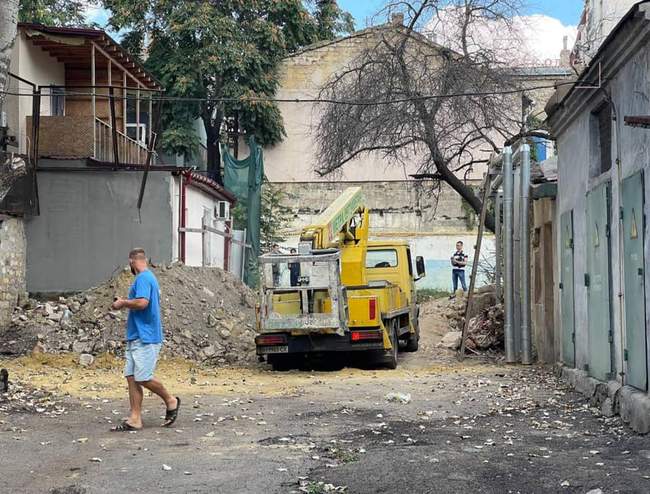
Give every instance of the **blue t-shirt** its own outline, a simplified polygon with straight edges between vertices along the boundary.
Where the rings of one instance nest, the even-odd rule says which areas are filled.
[[[133,299],[144,298],[150,302],[144,310],[129,310],[127,325],[126,337],[127,341],[139,339],[145,344],[162,342],[162,326],[160,316],[160,311],[159,298],[160,292],[158,283],[154,274],[149,270],[145,270],[137,275],[129,291],[128,298]]]

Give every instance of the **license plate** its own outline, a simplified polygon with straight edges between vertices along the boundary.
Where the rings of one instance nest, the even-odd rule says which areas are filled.
[[[288,347],[288,345],[275,345],[271,346],[262,346],[258,347],[258,352],[259,354],[282,353],[287,353],[289,352]]]

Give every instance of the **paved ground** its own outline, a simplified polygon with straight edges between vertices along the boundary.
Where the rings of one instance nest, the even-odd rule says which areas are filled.
[[[185,401],[178,424],[171,430],[158,428],[162,406],[152,397],[146,397],[145,431],[134,433],[111,433],[108,428],[122,417],[127,404],[119,380],[119,364],[104,360],[92,369],[82,369],[63,359],[40,359],[38,366],[28,360],[1,362],[11,373],[40,385],[49,382],[53,391],[70,393],[61,403],[61,413],[0,413],[0,492],[30,493],[105,493],[126,492],[271,493],[344,491],[353,493],[586,492],[650,492],[650,437],[634,435],[617,420],[600,418],[582,398],[559,385],[546,368],[506,366],[495,361],[473,358],[460,365],[452,356],[433,347],[441,328],[431,323],[421,353],[403,355],[397,371],[350,369],[328,372],[271,373],[260,365],[241,369],[198,369],[185,362],[165,362],[160,372]],[[388,393],[396,393],[407,402],[387,400]]]

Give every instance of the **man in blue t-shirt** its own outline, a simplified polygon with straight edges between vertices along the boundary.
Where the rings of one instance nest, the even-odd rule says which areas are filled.
[[[128,299],[116,297],[111,309],[118,310],[125,308],[129,309],[126,332],[126,347],[125,354],[126,362],[124,374],[128,384],[130,407],[130,417],[111,430],[118,431],[128,431],[139,430],[143,427],[141,414],[143,398],[143,387],[158,395],[165,402],[166,410],[164,427],[171,426],[176,420],[180,403],[180,399],[171,395],[160,381],[153,376],[163,339],[159,300],[160,290],[156,277],[149,269],[144,249],[137,248],[129,252],[129,265],[135,279],[129,290]]]

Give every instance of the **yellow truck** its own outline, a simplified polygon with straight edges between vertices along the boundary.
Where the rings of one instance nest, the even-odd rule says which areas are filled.
[[[302,230],[297,252],[290,254],[271,253],[260,256],[260,299],[257,310],[258,334],[255,341],[258,355],[278,370],[301,366],[306,359],[325,356],[330,352],[364,352],[371,361],[381,363],[390,368],[396,368],[400,342],[406,351],[417,351],[419,342],[418,307],[414,282],[425,275],[424,259],[417,256],[414,267],[408,242],[402,241],[368,241],[369,213],[360,187],[352,187],[345,190],[313,223]]]

